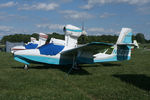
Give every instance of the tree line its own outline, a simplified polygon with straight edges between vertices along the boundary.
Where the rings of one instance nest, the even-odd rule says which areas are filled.
[[[81,44],[89,43],[94,41],[95,42],[102,42],[111,43],[115,43],[117,40],[118,36],[116,35],[103,35],[99,36],[82,36],[78,39],[78,43]],[[1,43],[4,44],[7,42],[5,41],[14,42],[22,42],[26,43],[30,41],[30,37],[35,37],[38,41],[39,35],[36,33],[34,33],[30,35],[28,34],[17,34],[5,36],[1,39]],[[144,34],[140,33],[135,34],[137,35],[133,35],[133,40],[137,40],[137,42],[142,44],[149,43],[150,43],[150,40],[146,40],[144,36]],[[53,37],[59,39],[64,39],[64,35],[54,32],[55,33],[49,34],[48,33],[48,37],[47,42],[50,41],[51,38]]]

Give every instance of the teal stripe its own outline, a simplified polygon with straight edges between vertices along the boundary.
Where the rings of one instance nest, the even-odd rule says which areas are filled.
[[[15,55],[15,60],[16,60],[22,63],[29,64],[30,62],[31,61],[43,63],[50,64],[57,64],[58,65],[59,63],[59,59],[55,58],[45,57],[41,56],[37,56],[25,55],[17,55],[16,57]]]
[[[82,32],[82,30],[78,30],[66,29],[68,31],[78,32]]]
[[[132,43],[132,33],[128,33],[125,37],[123,41],[123,43]]]
[[[30,63],[18,57],[14,57],[15,60],[22,63],[29,65]]]
[[[99,59],[95,60],[94,58],[94,61],[95,63],[102,62],[109,62],[114,61],[118,61],[116,56],[113,57],[105,59]]]

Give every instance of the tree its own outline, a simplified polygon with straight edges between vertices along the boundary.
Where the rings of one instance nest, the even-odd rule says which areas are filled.
[[[145,40],[144,34],[140,33],[137,33],[135,37],[137,41],[138,42],[143,44],[146,43],[146,38]]]

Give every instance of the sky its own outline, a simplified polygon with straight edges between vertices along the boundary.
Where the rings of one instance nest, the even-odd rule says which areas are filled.
[[[143,33],[144,34],[146,39],[150,40],[150,0],[0,0],[0,40],[3,36],[7,35],[20,34],[24,34],[41,33],[39,32],[50,34],[53,32],[57,32],[61,34],[65,34],[63,32],[63,27],[68,24],[71,24],[76,26],[81,27],[84,25],[85,29],[86,30],[88,35],[100,35],[104,34],[109,35],[107,34],[114,35],[114,34],[118,35],[121,30],[121,28],[125,27],[130,28],[133,30],[133,34],[139,33]]]

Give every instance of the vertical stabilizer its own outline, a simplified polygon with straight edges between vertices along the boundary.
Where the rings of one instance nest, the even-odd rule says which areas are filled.
[[[117,57],[118,62],[119,61],[124,60],[129,60],[131,57],[131,51],[132,37],[132,29],[128,28],[122,28],[122,29],[119,36],[115,46],[114,45],[114,49],[112,53],[113,55],[114,53]]]
[[[133,29],[127,28],[122,28],[121,32],[120,33],[119,37],[116,44],[128,43],[132,43],[132,32],[131,34],[132,30]]]
[[[48,37],[49,36],[43,33],[39,33],[39,44],[40,46],[45,44],[46,41]]]

